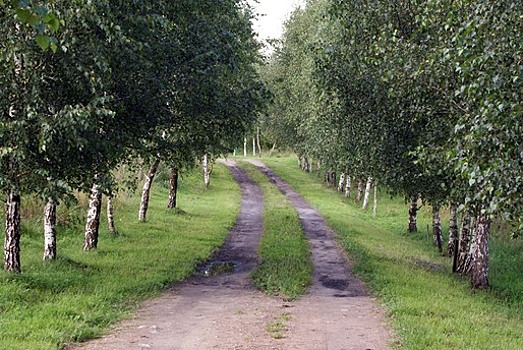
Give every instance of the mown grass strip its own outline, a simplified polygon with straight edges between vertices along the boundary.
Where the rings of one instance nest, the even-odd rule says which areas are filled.
[[[146,223],[138,223],[139,191],[117,206],[115,214],[119,236],[110,237],[106,229],[105,217],[102,217],[99,247],[95,252],[82,253],[83,231],[85,209],[67,213],[69,224],[58,228],[58,260],[52,263],[42,263],[43,236],[41,225],[37,220],[25,220],[22,242],[22,262],[23,273],[19,275],[8,275],[0,272],[0,349],[20,350],[35,349],[59,349],[69,342],[81,341],[98,336],[107,330],[109,325],[126,316],[142,301],[157,294],[173,282],[182,280],[192,273],[198,263],[208,258],[223,242],[234,222],[239,209],[240,193],[228,170],[218,163],[214,168],[211,186],[208,190],[204,189],[202,176],[197,172],[186,174],[182,177],[179,192],[179,209],[176,213],[166,209],[168,190],[160,175],[155,182]]]
[[[312,279],[312,265],[308,243],[301,226],[296,210],[290,203],[268,179],[252,165],[241,162],[241,167],[247,170],[249,174],[260,186],[264,192],[265,207],[264,212],[264,230],[260,245],[259,252],[261,259],[261,264],[253,271],[252,276],[255,285],[270,295],[277,296],[291,300],[295,299],[306,293]]]
[[[387,195],[380,196],[377,217],[362,211],[359,205],[336,194],[334,190],[326,188],[316,174],[308,174],[297,169],[295,158],[269,158],[263,160],[281,177],[288,182],[312,204],[318,208],[329,224],[337,233],[339,241],[348,252],[354,263],[354,268],[388,309],[390,320],[402,349],[523,349],[523,240],[511,240],[500,234],[494,234],[491,244],[491,291],[471,292],[468,279],[452,276],[450,259],[439,256],[426,228],[430,221],[430,208],[425,207],[420,213],[419,222],[420,232],[414,235],[406,233],[406,204],[400,199],[392,199]]]

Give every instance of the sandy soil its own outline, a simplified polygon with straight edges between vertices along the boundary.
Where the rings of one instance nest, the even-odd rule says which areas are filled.
[[[384,312],[368,294],[361,282],[350,273],[346,259],[334,240],[334,235],[314,209],[303,200],[295,191],[261,163],[255,162],[256,166],[268,176],[290,200],[296,207],[310,243],[314,266],[314,282],[308,294],[297,301],[289,302],[268,297],[253,287],[249,278],[250,272],[257,262],[257,249],[262,230],[263,196],[261,189],[250,179],[246,172],[236,167],[233,162],[225,161],[242,191],[241,209],[237,222],[223,248],[212,258],[211,262],[234,262],[236,271],[215,276],[195,276],[182,283],[175,285],[161,297],[144,303],[132,319],[124,321],[117,325],[111,333],[99,339],[81,344],[72,344],[69,349],[123,349],[127,350],[138,349],[192,350],[203,349],[246,350],[282,349],[311,350],[388,349],[393,336],[384,323]]]

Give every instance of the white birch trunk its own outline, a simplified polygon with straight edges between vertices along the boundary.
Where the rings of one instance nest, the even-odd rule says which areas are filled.
[[[377,196],[377,191],[378,193],[377,185],[377,181],[374,181],[374,193],[373,210],[373,216],[375,217],[377,214],[378,194]]]
[[[440,213],[440,206],[438,205],[433,205],[433,239],[434,243],[437,247],[439,252],[441,253],[443,252],[442,247],[442,231]]]
[[[480,216],[477,221],[475,232],[474,244],[471,253],[472,260],[471,273],[471,286],[475,289],[481,289],[488,288],[489,284],[488,275],[489,249],[489,236],[491,223],[490,219],[484,216]]]
[[[273,152],[275,151],[276,147],[276,143],[274,143],[269,153],[269,157],[271,157]]]
[[[450,209],[449,232],[447,248],[447,252],[448,256],[453,257],[456,249],[457,249],[458,235],[457,209],[455,204],[450,203],[449,207]]]
[[[252,152],[254,158],[256,155],[256,142],[255,137],[253,137],[252,142]]]
[[[462,220],[462,226],[460,231],[459,248],[457,267],[456,271],[462,274],[467,274],[470,269],[470,264],[469,253],[471,245],[472,239],[472,233],[473,221],[471,217],[468,213],[464,213]]]
[[[360,202],[363,195],[363,184],[361,180],[358,181],[357,190],[357,195],[355,199],[355,202]]]
[[[236,152],[237,152],[236,148],[234,148],[233,153],[233,157],[236,158]]]
[[[115,225],[114,214],[113,197],[111,196],[107,196],[107,213],[108,229],[110,234],[112,235],[116,235],[117,233],[116,227]]]
[[[20,253],[21,223],[21,199],[19,191],[19,184],[17,179],[18,173],[16,164],[13,159],[8,159],[7,164],[8,170],[14,182],[8,190],[5,207],[4,266],[5,271],[18,273],[21,272]],[[23,69],[23,56],[19,56],[15,53],[13,57],[14,63],[14,72],[15,82],[16,84]],[[8,108],[8,122],[16,119],[17,111],[15,107],[15,102],[11,103]],[[16,32],[20,33],[20,24],[16,23]],[[10,96],[16,102],[18,96]]]
[[[349,198],[350,196],[351,181],[351,177],[347,172],[346,176],[345,191],[345,198]]]
[[[18,185],[14,185],[7,193],[6,206],[5,229],[4,252],[4,271],[19,273],[21,271],[20,256],[20,241],[21,233],[20,229],[21,219],[21,202],[18,187]]]
[[[94,183],[91,189],[90,197],[85,230],[84,241],[84,246],[83,248],[85,251],[93,249],[97,247],[99,232],[99,226],[101,207],[102,194],[100,191],[100,187],[98,184]]]
[[[417,218],[418,204],[417,206],[418,196],[416,195],[409,198],[411,199],[411,203],[409,209],[409,218],[408,231],[412,233],[417,231]]]
[[[160,158],[156,158],[145,176],[145,179],[142,191],[141,201],[139,211],[138,217],[139,221],[145,221],[147,213],[149,201],[150,194],[150,190],[160,162]]]
[[[247,156],[247,139],[248,138],[244,137],[244,147],[243,152],[245,159]]]
[[[309,159],[308,157],[304,157],[304,159],[303,170],[307,172],[309,171],[310,163],[309,164]]]
[[[345,182],[345,178],[346,176],[344,172],[343,171],[340,175],[339,179],[338,188],[337,187],[338,192],[342,192],[344,189]]]
[[[49,198],[46,204],[44,211],[44,246],[43,261],[54,260],[56,257],[57,252],[56,239],[56,209],[57,205],[55,199]]]
[[[362,209],[366,210],[367,209],[370,197],[370,193],[372,184],[372,177],[369,177],[366,183],[365,190],[364,198],[363,202]]]
[[[260,136],[260,129],[261,128],[257,127],[256,140],[258,149],[258,153],[261,157],[262,149],[261,151]]]
[[[209,165],[208,156],[206,153],[202,158],[202,168],[204,179],[204,184],[205,188],[208,188],[210,183],[210,174]]]

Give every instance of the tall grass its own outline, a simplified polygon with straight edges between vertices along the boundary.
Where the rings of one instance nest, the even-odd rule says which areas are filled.
[[[64,210],[66,220],[58,228],[58,260],[50,263],[43,263],[41,259],[43,251],[43,236],[39,218],[25,218],[21,245],[23,273],[19,275],[0,273],[0,349],[60,349],[67,343],[86,340],[100,335],[108,330],[108,326],[125,317],[143,300],[158,294],[173,282],[182,280],[192,273],[198,263],[209,257],[211,253],[221,245],[234,222],[239,209],[239,191],[227,169],[221,165],[215,165],[210,189],[204,189],[201,177],[198,173],[192,172],[182,177],[179,192],[179,209],[175,212],[166,209],[168,187],[157,182],[153,187],[147,223],[140,223],[137,219],[139,195],[119,199],[115,215],[119,236],[112,237],[107,233],[104,215],[102,219],[99,247],[96,251],[82,252],[85,208],[80,207],[75,210]]]
[[[259,250],[261,262],[253,272],[252,277],[256,286],[270,295],[292,300],[297,298],[305,293],[312,280],[312,264],[308,242],[305,236],[295,208],[275,186],[268,181],[267,177],[250,164],[240,163],[242,168],[246,169],[251,177],[260,185],[264,192],[264,228]]]
[[[523,240],[510,240],[506,234],[494,231],[491,246],[490,279],[492,290],[475,292],[470,290],[468,279],[454,276],[451,271],[451,259],[439,255],[426,228],[430,223],[430,208],[424,207],[419,214],[419,233],[411,234],[406,233],[407,217],[407,205],[402,200],[382,194],[379,199],[378,214],[375,218],[370,212],[363,212],[359,206],[337,194],[333,189],[326,188],[315,174],[308,174],[297,169],[295,158],[268,158],[263,160],[297,190],[312,204],[318,208],[329,224],[336,232],[340,243],[348,252],[354,263],[355,272],[364,279],[373,292],[387,308],[390,322],[397,335],[398,345],[406,349],[523,349]]]

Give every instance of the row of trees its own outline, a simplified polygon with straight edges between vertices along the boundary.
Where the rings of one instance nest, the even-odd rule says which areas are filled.
[[[363,183],[368,179],[375,179],[392,191],[406,196],[411,201],[409,231],[415,231],[418,198],[433,205],[435,240],[441,246],[440,206],[449,204],[451,215],[449,253],[455,257],[455,270],[470,274],[473,288],[488,287],[488,245],[490,225],[494,219],[512,222],[517,232],[522,230],[523,183],[521,179],[523,164],[522,74],[523,68],[523,3],[508,1],[427,0],[423,1],[399,0],[367,1],[311,0],[304,9],[296,10],[288,21],[282,43],[263,74],[275,95],[271,112],[262,122],[265,134],[278,141],[284,140],[308,163],[318,160],[328,169],[350,175]],[[457,211],[462,214],[462,231],[458,234]]]
[[[193,165],[196,159],[231,150],[252,127],[252,122],[263,107],[266,93],[256,71],[259,61],[258,46],[251,28],[252,12],[247,3],[240,0],[143,1],[133,2],[116,0],[64,1],[57,0],[46,2],[1,1],[0,90],[0,188],[7,194],[4,254],[4,268],[8,271],[20,272],[20,208],[22,195],[35,194],[47,202],[45,217],[45,259],[54,259],[56,255],[55,218],[56,204],[76,191],[91,191],[86,227],[84,250],[96,248],[102,192],[111,195],[117,188],[112,174],[117,165],[126,164],[166,162],[173,168],[173,178],[181,167]]]

